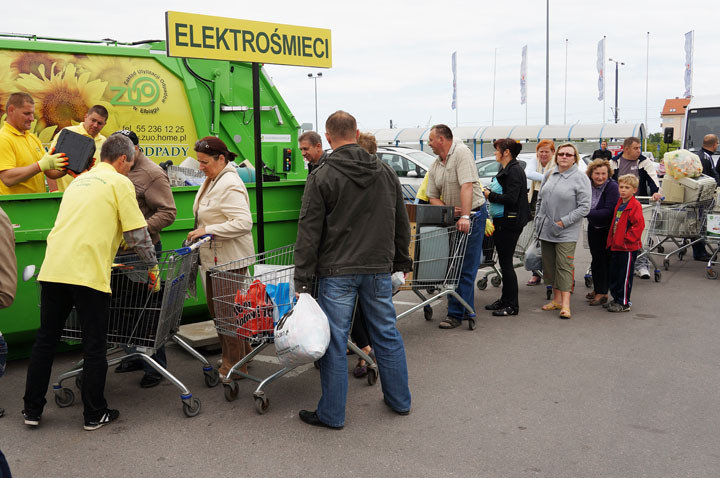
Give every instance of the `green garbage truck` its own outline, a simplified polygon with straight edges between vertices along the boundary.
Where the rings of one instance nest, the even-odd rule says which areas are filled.
[[[176,166],[194,155],[193,146],[197,139],[209,135],[218,135],[238,156],[237,163],[255,164],[251,64],[242,62],[175,58],[166,56],[164,41],[117,42],[112,40],[90,41],[40,37],[33,35],[0,34],[0,122],[4,121],[7,96],[16,91],[27,92],[35,99],[36,115],[32,130],[47,147],[62,128],[82,122],[88,107],[97,104],[105,106],[111,114],[102,133],[106,136],[120,129],[131,129],[137,133],[145,155],[159,163],[171,160]],[[255,174],[263,174],[263,218],[266,250],[295,242],[300,204],[307,171],[297,145],[299,124],[268,75],[262,70],[260,90],[263,171],[240,170],[250,174],[245,175],[254,219],[257,224],[254,182]],[[26,265],[40,266],[44,257],[46,240],[55,220],[62,193],[0,196],[0,205],[15,226],[15,243],[19,274]],[[11,307],[0,311],[0,328],[11,346],[11,357],[26,355],[39,324],[38,289],[34,280],[23,282],[20,276],[16,300]],[[161,233],[164,249],[177,248],[194,225],[192,206],[198,186],[172,187],[177,209],[176,222]],[[185,317],[206,315],[206,308],[202,288],[198,286],[198,298],[185,301]]]

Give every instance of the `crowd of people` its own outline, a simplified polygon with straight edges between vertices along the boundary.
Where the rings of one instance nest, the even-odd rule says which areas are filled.
[[[482,258],[487,219],[491,220],[503,285],[500,297],[484,307],[496,316],[514,316],[520,312],[518,281],[513,262],[517,241],[531,220],[541,247],[542,269],[535,270],[527,285],[539,284],[541,276],[552,289],[552,300],[541,309],[559,312],[559,318],[570,319],[576,245],[586,217],[595,289],[586,297],[590,305],[603,305],[611,312],[629,311],[634,267],[643,267],[638,257],[644,224],[636,193],[660,198],[654,164],[640,155],[640,139],[626,138],[622,153],[612,158],[604,143],[585,173],[579,170],[579,150],[571,143],[538,142],[536,161],[523,168],[517,158],[523,146],[513,139],[499,139],[493,143],[500,170],[487,189],[481,185],[472,152],[461,142],[455,141],[450,127],[440,124],[431,129],[428,144],[437,157],[426,175],[423,191],[430,204],[454,207],[457,231],[467,235],[467,246],[455,296],[448,296],[447,316],[438,327],[452,330],[474,315],[475,281]],[[107,120],[107,110],[97,104],[88,110],[85,121],[70,130],[93,139],[97,147],[95,161],[81,174],[68,177],[66,156],[45,151],[37,138],[29,132],[34,113],[32,96],[16,92],[8,100],[6,121],[0,133],[0,194],[45,192],[44,174],[50,189],[63,192],[57,219],[48,237],[46,255],[38,277],[41,287],[41,323],[28,367],[23,414],[27,426],[40,425],[56,345],[71,308],[76,308],[83,332],[82,394],[85,430],[94,430],[117,419],[120,413],[108,406],[104,393],[107,364],[105,353],[110,294],[110,267],[118,255],[133,253],[148,266],[148,285],[153,291],[159,282],[157,263],[162,247],[159,232],[174,222],[176,210],[166,174],[142,153],[136,133],[124,129],[105,138],[100,133]],[[315,410],[301,410],[300,417],[304,423],[338,429],[344,426],[348,379],[346,353],[348,336],[377,362],[385,404],[400,416],[410,413],[411,401],[404,347],[392,299],[391,273],[412,271],[409,222],[399,179],[392,169],[378,160],[373,136],[359,133],[354,116],[339,110],[327,118],[325,136],[333,152],[324,152],[320,135],[311,131],[299,136],[299,147],[310,168],[300,209],[295,256],[295,291],[314,291],[330,322],[331,343],[319,363],[322,394]],[[206,177],[193,202],[195,225],[186,237],[189,243],[208,235],[213,239],[199,248],[201,277],[211,318],[223,315],[215,307],[210,268],[255,254],[249,193],[232,164],[236,156],[219,137],[207,136],[194,143],[199,167]],[[218,372],[224,382],[243,377],[244,367],[233,377],[230,369],[249,353],[248,343],[231,333],[219,333],[222,355]],[[145,370],[140,385],[146,388],[157,385],[163,377],[141,360],[125,360],[115,372]],[[15,274],[0,277],[2,307],[13,302]],[[353,372],[357,378],[367,373],[367,365],[360,359]],[[167,363],[163,348],[153,357],[163,368]],[[2,235],[12,238],[12,229]]]

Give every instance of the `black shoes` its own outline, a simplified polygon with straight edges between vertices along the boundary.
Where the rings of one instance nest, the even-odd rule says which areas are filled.
[[[448,317],[441,322],[440,321],[439,328],[442,329],[453,329],[458,327],[463,324],[462,323],[461,321],[453,317]]]
[[[163,376],[159,374],[151,374],[145,373],[142,378],[140,382],[140,388],[151,388],[157,386],[163,380]]]
[[[115,369],[115,373],[124,373],[136,371],[143,370],[144,366],[142,360],[123,360]]]
[[[492,315],[495,316],[511,316],[518,315],[519,309],[511,306],[507,306],[496,310],[493,310]]]
[[[119,417],[119,411],[112,409],[106,409],[100,416],[99,418],[92,420],[85,420],[84,429],[88,431],[92,431],[97,429],[115,420]],[[27,425],[27,418],[26,423]]]
[[[383,400],[386,405],[394,412],[399,415],[404,416],[405,416],[409,415],[410,411],[411,410],[403,411],[399,411],[393,408],[387,401],[385,397],[383,397]]]
[[[343,428],[343,426],[335,427],[326,424],[319,419],[317,415],[316,411],[300,410],[299,415],[300,419],[304,422],[310,425],[329,428],[329,429],[338,430]]]
[[[24,424],[31,427],[35,427],[39,426],[39,423],[41,418],[40,414],[36,414],[31,412],[27,410],[22,410],[22,414],[24,418]]]
[[[694,258],[695,261],[708,262],[712,257],[711,255],[707,254],[700,256]]]
[[[500,300],[496,300],[496,301],[490,304],[484,306],[485,310],[489,310],[493,311],[502,309],[506,307],[504,303]]]

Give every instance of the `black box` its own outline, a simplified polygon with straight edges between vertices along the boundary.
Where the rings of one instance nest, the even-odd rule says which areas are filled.
[[[443,206],[416,204],[406,204],[406,208],[408,212],[410,222],[415,222],[418,226],[425,225],[443,226],[445,227],[455,225],[454,212],[454,206]]]
[[[77,174],[79,174],[88,169],[96,150],[95,143],[92,138],[64,129],[60,132],[55,148],[55,153],[64,153],[68,158],[68,164],[67,169]]]

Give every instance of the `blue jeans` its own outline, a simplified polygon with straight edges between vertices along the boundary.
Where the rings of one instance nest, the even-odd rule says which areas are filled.
[[[390,273],[380,274],[357,274],[320,278],[319,283],[318,298],[319,304],[328,317],[330,328],[330,343],[325,354],[319,361],[321,378],[322,396],[317,407],[318,418],[326,424],[335,427],[343,426],[345,421],[345,412],[348,383],[348,371],[346,351],[353,310],[355,306],[356,296],[365,315],[370,340],[374,349],[384,396],[386,401],[392,409],[401,412],[409,411],[411,406],[411,396],[408,384],[408,375],[405,351],[402,338],[396,326],[397,316],[392,300],[392,287]]]
[[[467,245],[458,285],[455,292],[474,309],[474,300],[475,280],[479,266],[482,260],[482,245],[484,237],[486,219],[488,215],[486,207],[484,205],[480,210],[474,213],[472,217],[472,229],[467,241]],[[475,317],[475,313],[468,313],[458,300],[452,296],[448,296],[448,317],[452,317],[458,320],[462,320],[464,316]]]

